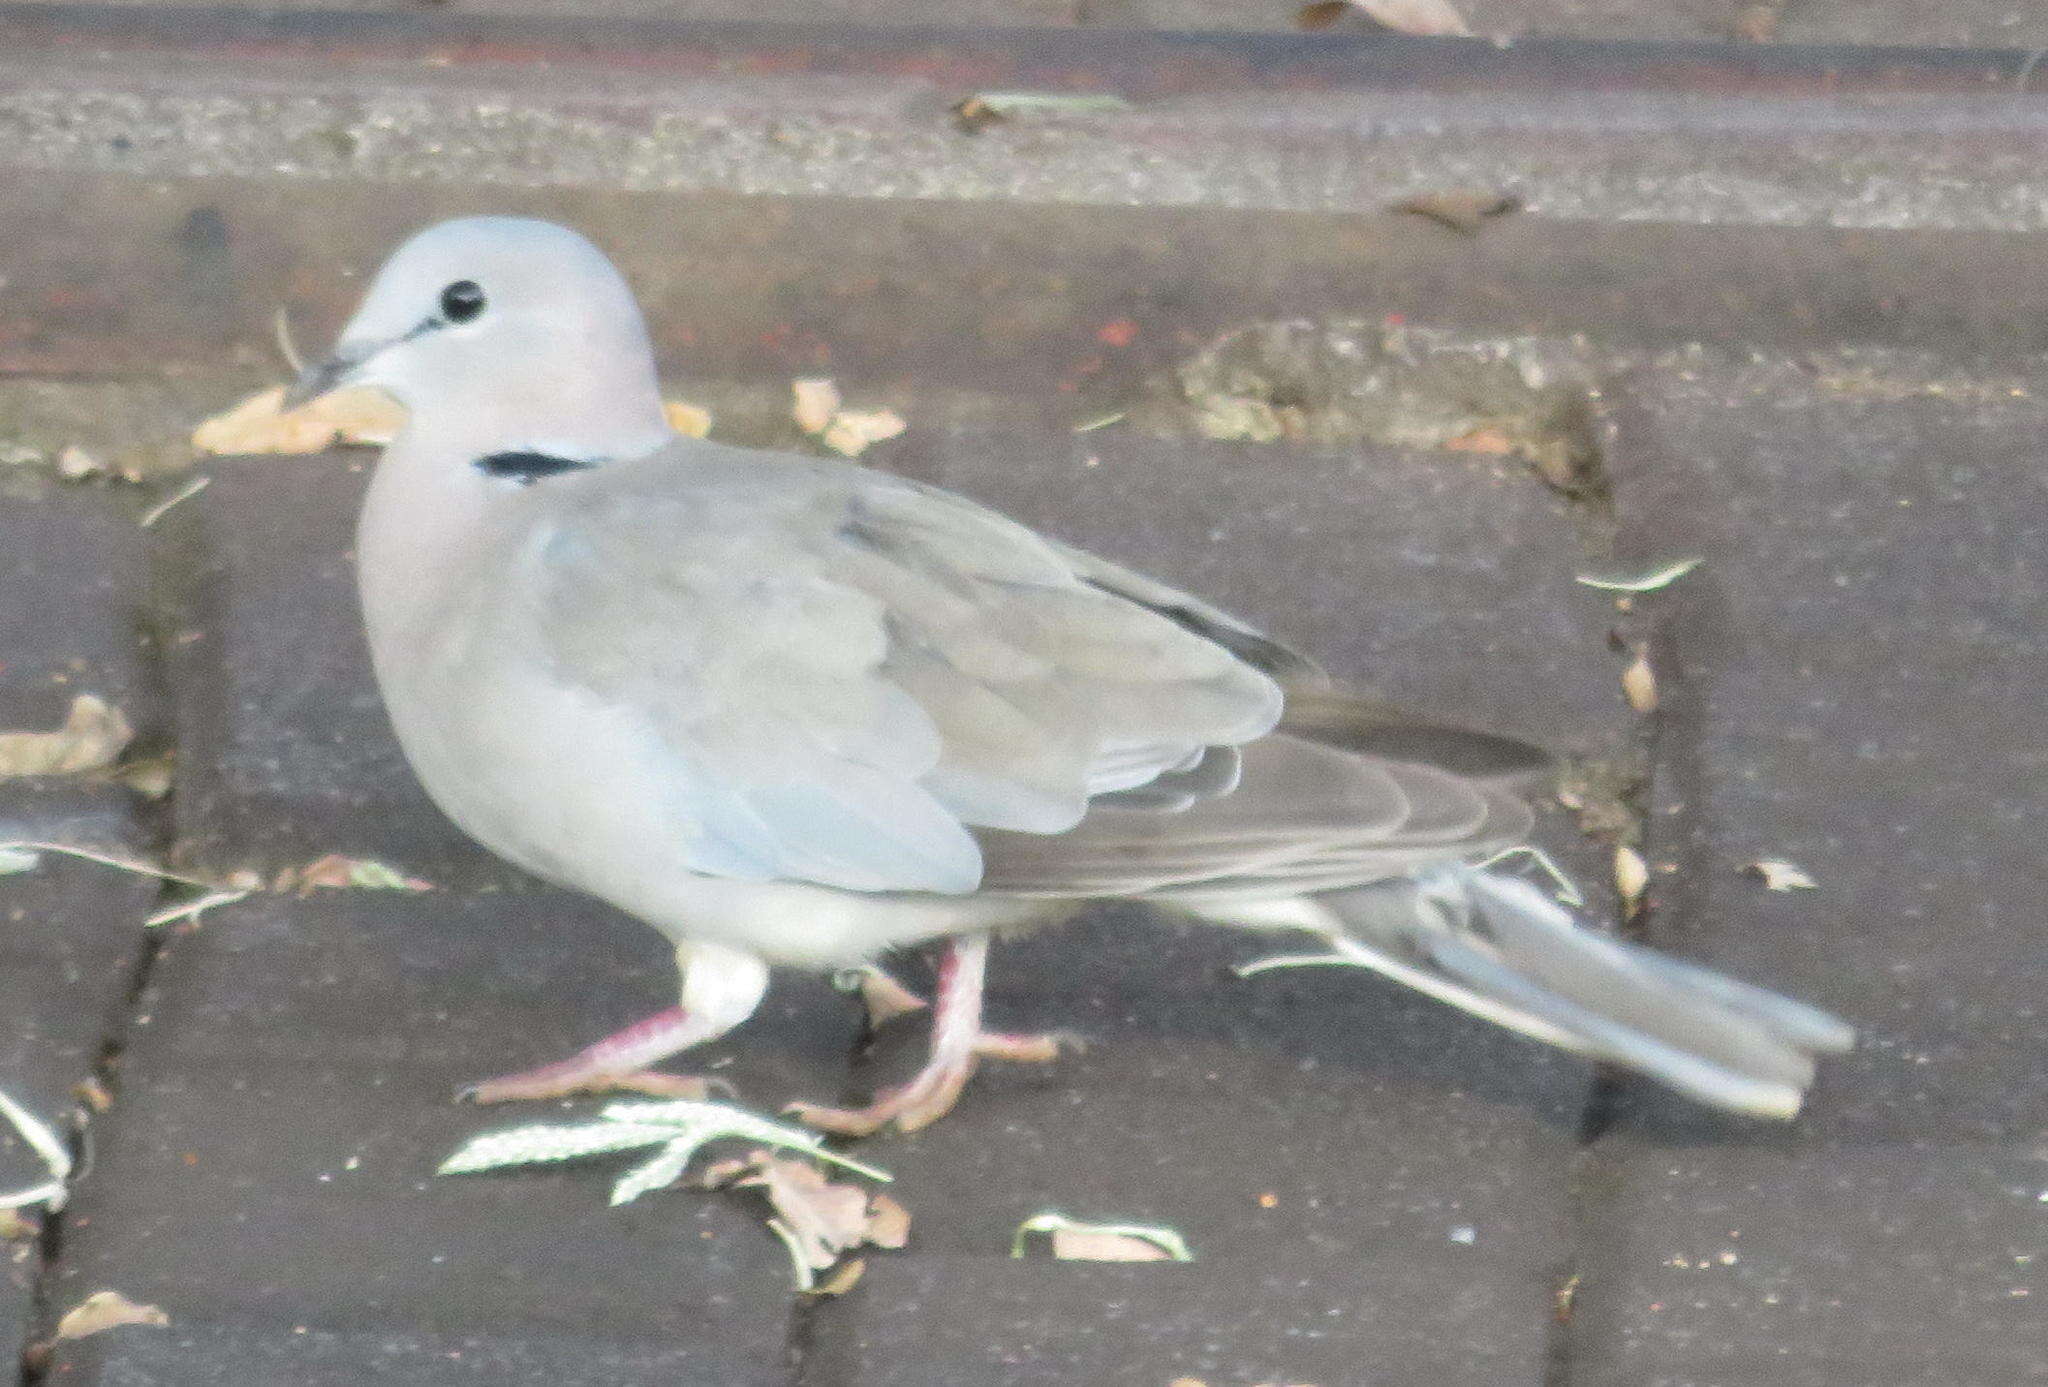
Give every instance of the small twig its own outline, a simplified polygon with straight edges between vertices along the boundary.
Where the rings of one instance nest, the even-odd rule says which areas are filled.
[[[171,496],[152,507],[144,513],[139,522],[141,528],[150,528],[166,513],[176,506],[196,495],[210,485],[211,475],[201,475],[193,479]]]
[[[1232,973],[1240,979],[1248,979],[1270,971],[1306,967],[1341,966],[1354,966],[1355,961],[1342,954],[1333,952],[1325,954],[1289,954],[1277,955],[1233,966]]]
[[[1474,864],[1477,868],[1486,869],[1517,855],[1525,855],[1551,879],[1556,897],[1561,903],[1574,908],[1582,908],[1585,904],[1585,898],[1570,876],[1543,850],[1531,843],[1506,848]]]
[[[1117,410],[1072,425],[1072,433],[1079,434],[1091,432],[1108,427],[1124,420],[1128,414],[1128,410]]]
[[[142,860],[118,857],[101,851],[61,843],[33,840],[0,840],[0,850],[15,849],[54,853],[84,860],[157,879],[213,890],[222,889],[219,882],[182,874]]]
[[[145,918],[145,928],[158,928],[188,918],[196,924],[207,909],[239,902],[253,893],[253,888],[224,888],[208,892],[188,902],[162,909]]]
[[[287,365],[295,376],[303,375],[305,369],[303,359],[298,351],[292,338],[288,307],[280,303],[274,314],[273,325],[276,344]]]
[[[803,1247],[792,1230],[779,1217],[770,1217],[765,1221],[768,1227],[784,1245],[789,1254],[795,1277],[795,1289],[801,1292],[811,1292],[816,1284],[815,1276],[806,1258]]]
[[[1703,561],[1699,556],[1670,562],[1644,573],[1632,575],[1603,573],[1577,574],[1575,581],[1583,585],[1601,590],[1634,594],[1652,592],[1667,586],[1699,566]]]

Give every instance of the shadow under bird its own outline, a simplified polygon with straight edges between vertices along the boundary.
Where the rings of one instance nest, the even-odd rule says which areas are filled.
[[[405,754],[434,801],[476,841],[540,877],[612,902],[673,940],[681,976],[680,1003],[558,1063],[477,1085],[479,1100],[546,1097],[609,1086],[674,1090],[683,1080],[648,1067],[741,1024],[762,1000],[771,965],[839,969],[921,941],[945,940],[926,1066],[860,1110],[794,1105],[814,1126],[847,1133],[923,1126],[949,1110],[981,1057],[1050,1058],[1056,1038],[985,1034],[980,1004],[989,934],[1067,916],[1090,900],[1140,899],[1226,925],[1317,935],[1330,951],[1520,1033],[1639,1071],[1706,1104],[1778,1118],[1796,1114],[1821,1052],[1846,1050],[1854,1032],[1827,1013],[1584,927],[1530,883],[1481,865],[1526,840],[1542,754],[1509,739],[1410,721],[1338,692],[1303,658],[1201,600],[1039,534],[961,496],[848,463],[754,451],[676,435],[666,422],[643,318],[622,276],[584,236],[541,220],[475,216],[424,229],[389,257],[333,352],[294,387],[295,402],[347,384],[380,385],[409,408],[409,422],[380,459],[359,521],[359,584],[376,675]]]

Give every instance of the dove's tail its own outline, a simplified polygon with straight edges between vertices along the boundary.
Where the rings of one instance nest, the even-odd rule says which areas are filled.
[[[1826,1012],[1655,951],[1585,929],[1561,906],[1528,882],[1475,868],[1432,869],[1411,879],[1317,898],[1342,927],[1331,939],[1338,953],[1466,1010],[1541,1040],[1627,1066],[1703,1103],[1752,1115],[1794,1117],[1814,1076],[1816,1054],[1849,1050],[1856,1034],[1851,1026]]]

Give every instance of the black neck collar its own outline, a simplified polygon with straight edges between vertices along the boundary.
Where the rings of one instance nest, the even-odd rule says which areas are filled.
[[[596,461],[573,459],[531,450],[517,450],[496,453],[475,459],[473,465],[486,476],[510,480],[523,487],[543,479],[592,468],[597,465]]]

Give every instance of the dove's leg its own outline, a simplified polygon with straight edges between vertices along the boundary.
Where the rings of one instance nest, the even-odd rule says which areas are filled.
[[[936,993],[930,1055],[924,1068],[905,1085],[881,1093],[867,1108],[847,1110],[806,1103],[791,1104],[785,1111],[819,1129],[849,1135],[868,1135],[893,1122],[903,1132],[919,1130],[951,1111],[981,1057],[1029,1061],[1049,1061],[1058,1055],[1064,1037],[983,1033],[981,1023],[988,939],[984,934],[952,939],[941,962]]]
[[[667,1097],[703,1098],[709,1086],[705,1079],[653,1071],[648,1067],[682,1050],[720,1037],[751,1016],[766,992],[768,967],[755,956],[711,945],[683,943],[676,951],[682,980],[680,1004],[646,1018],[590,1046],[566,1060],[476,1084],[464,1090],[462,1096],[478,1103],[555,1098],[586,1092],[632,1090]]]

